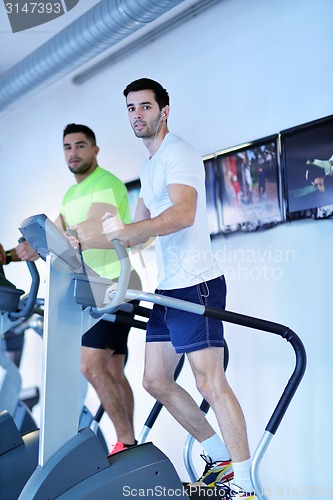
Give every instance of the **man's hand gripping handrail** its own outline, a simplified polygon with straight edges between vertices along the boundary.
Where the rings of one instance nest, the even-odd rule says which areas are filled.
[[[115,312],[124,301],[128,286],[130,277],[131,269],[131,263],[129,258],[128,253],[124,245],[118,240],[114,239],[112,242],[116,251],[118,258],[120,262],[121,268],[120,274],[117,285],[115,290],[111,289],[108,293],[111,303],[105,306],[92,308],[92,314],[102,314],[111,313]],[[113,217],[111,215],[106,215],[105,218]]]

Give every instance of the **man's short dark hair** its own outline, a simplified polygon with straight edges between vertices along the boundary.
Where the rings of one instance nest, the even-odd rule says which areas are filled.
[[[127,85],[123,92],[124,96],[127,97],[130,92],[135,92],[143,90],[150,90],[154,92],[156,102],[158,103],[160,110],[167,105],[169,105],[169,95],[166,89],[164,89],[160,83],[151,79],[147,78],[143,78],[136,80]]]
[[[94,133],[90,128],[86,126],[81,124],[71,123],[66,126],[63,132],[63,139],[64,139],[66,135],[74,133],[83,133],[91,142],[93,146],[96,146],[96,138]]]

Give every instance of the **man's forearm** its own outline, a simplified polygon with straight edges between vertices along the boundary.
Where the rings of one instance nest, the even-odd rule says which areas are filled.
[[[135,246],[146,243],[149,239],[175,233],[186,228],[191,226],[193,223],[193,217],[189,214],[183,212],[180,207],[173,205],[156,217],[151,218],[132,223],[125,227],[126,243],[127,246]]]
[[[82,250],[95,249],[109,249],[114,248],[112,244],[112,242],[108,241],[105,234],[100,234],[98,235],[90,236],[83,239],[79,239],[81,243]]]

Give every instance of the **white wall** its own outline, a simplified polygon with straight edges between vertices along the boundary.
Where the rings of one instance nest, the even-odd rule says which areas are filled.
[[[0,116],[1,137],[1,175],[0,222],[2,243],[7,247],[14,245],[19,235],[16,229],[22,219],[34,213],[43,212],[52,217],[58,210],[62,195],[72,181],[64,163],[61,144],[63,127],[71,121],[86,123],[95,130],[101,150],[99,159],[101,165],[112,170],[125,181],[136,178],[146,151],[134,137],[127,122],[122,89],[132,79],[147,76],[161,81],[171,94],[170,129],[191,141],[202,155],[264,136],[332,113],[333,42],[331,27],[333,8],[332,0],[225,0],[218,5],[97,76],[82,86],[73,86],[69,77],[27,100]],[[296,498],[329,499],[333,493],[332,467],[333,457],[331,366],[332,343],[330,313],[332,263],[329,252],[332,242],[331,221],[300,221],[285,224],[265,232],[224,237],[214,240],[214,248],[227,273],[229,292],[228,309],[263,318],[289,326],[301,336],[308,352],[308,368],[300,387],[262,463],[260,476],[270,498]],[[275,405],[293,369],[294,361],[291,348],[287,343],[274,336],[226,325],[226,334],[230,349],[229,378],[245,411],[251,448],[253,452]],[[182,462],[181,444],[186,436],[164,410],[150,437],[173,461],[183,480],[187,477]],[[136,397],[136,429],[141,429],[151,399],[140,386],[144,345],[143,332],[132,332],[128,372]],[[25,384],[30,386],[39,377],[40,343],[31,335],[24,358],[23,373]],[[8,267],[8,278],[27,289],[29,280],[23,263]],[[187,366],[179,379],[198,399]],[[154,285],[151,268],[141,271],[145,286],[152,291]],[[113,440],[112,427],[103,421],[110,444]],[[255,261],[246,258],[252,249]],[[194,462],[201,471],[200,458]],[[38,266],[43,274],[43,262]]]

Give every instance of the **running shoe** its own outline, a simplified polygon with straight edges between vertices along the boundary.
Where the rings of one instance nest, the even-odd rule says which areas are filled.
[[[136,445],[137,443],[136,441],[135,444],[131,445],[124,444],[123,442],[117,441],[113,446],[111,451],[108,456],[110,456],[116,453],[123,451]]]
[[[201,456],[206,463],[204,471],[201,477],[194,483],[189,483],[188,487],[189,486],[215,487],[216,483],[218,482],[221,484],[228,482],[234,478],[233,469],[232,465],[231,460],[227,461],[214,461],[207,455],[201,454]]]

